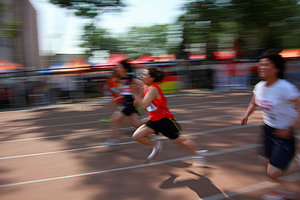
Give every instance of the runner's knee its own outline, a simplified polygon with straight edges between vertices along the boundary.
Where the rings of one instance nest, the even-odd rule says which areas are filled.
[[[132,135],[132,139],[136,141],[138,141],[142,138],[138,135],[140,134],[135,133]]]
[[[267,168],[267,176],[272,179],[276,179],[280,176],[281,176],[283,172],[282,170],[275,167],[269,164]]]

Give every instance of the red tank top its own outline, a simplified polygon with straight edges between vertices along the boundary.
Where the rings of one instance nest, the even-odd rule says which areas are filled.
[[[145,96],[148,91],[151,87],[156,87],[160,95],[160,98],[156,98],[152,100],[151,104],[147,107],[147,110],[149,114],[149,120],[153,121],[157,121],[163,118],[174,118],[173,114],[170,112],[167,106],[167,101],[162,91],[158,85],[154,83],[149,87],[145,87],[144,90],[144,95],[142,96]]]

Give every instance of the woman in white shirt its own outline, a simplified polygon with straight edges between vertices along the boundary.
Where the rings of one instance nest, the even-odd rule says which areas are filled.
[[[246,125],[249,117],[253,112],[257,106],[260,107],[263,112],[263,123],[264,121],[262,142],[263,146],[263,155],[267,160],[266,172],[268,176],[273,179],[276,179],[283,174],[290,164],[295,155],[296,148],[293,127],[295,125],[298,118],[298,114],[295,108],[295,105],[300,106],[300,94],[298,89],[292,84],[286,80],[283,79],[284,71],[284,60],[280,55],[269,50],[260,57],[259,76],[263,79],[255,86],[252,99],[245,114],[241,120],[241,125]]]

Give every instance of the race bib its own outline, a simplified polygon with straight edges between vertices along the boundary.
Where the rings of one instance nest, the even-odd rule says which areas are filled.
[[[147,111],[149,112],[157,110],[157,107],[155,105],[151,104],[147,107]]]

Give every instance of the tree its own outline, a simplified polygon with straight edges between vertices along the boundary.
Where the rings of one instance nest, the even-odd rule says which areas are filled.
[[[188,44],[199,43],[206,43],[206,52],[208,59],[212,58],[212,52],[217,50],[217,37],[220,32],[222,28],[221,24],[225,18],[226,11],[225,7],[228,5],[225,1],[221,1],[224,3],[219,3],[219,1],[213,0],[198,0],[187,3],[184,7],[185,14],[178,19],[178,22],[183,24],[183,39],[182,41],[186,44],[181,44],[181,48],[186,47]],[[183,50],[181,49],[181,53]]]
[[[165,53],[167,53],[168,47],[168,36],[169,32],[168,29],[168,25],[153,25],[155,26],[145,27],[131,27],[127,34],[123,39],[124,43],[123,50],[125,52],[129,55],[135,57],[137,57],[141,55],[152,54],[157,55]]]
[[[184,8],[186,12],[178,21],[184,22],[185,26],[184,38],[183,41],[189,44],[196,42],[202,42],[206,43],[207,53],[220,48],[220,38],[224,38],[227,36],[236,36],[236,44],[235,49],[240,48],[258,52],[266,48],[274,48],[299,47],[300,43],[299,29],[300,17],[300,5],[298,0],[216,0],[196,0],[186,4]],[[256,57],[257,53],[251,56]]]
[[[259,49],[272,48],[282,48],[286,46],[284,41],[284,37],[294,35],[292,34],[297,33],[298,37],[294,37],[294,44],[300,45],[299,25],[300,13],[300,5],[298,0],[231,0],[230,10],[235,14],[227,17],[239,24],[239,33],[246,44],[248,43],[249,46],[254,46]],[[257,42],[258,41],[260,42],[255,45],[252,44]]]
[[[94,18],[99,15],[100,15],[105,12],[115,11],[119,11],[121,8],[125,6],[125,5],[122,0],[50,0],[50,2],[64,8],[70,9],[75,11],[75,14],[78,16],[90,18]]]
[[[110,34],[106,29],[98,28],[95,27],[94,24],[89,24],[84,27],[85,31],[85,34],[81,36],[83,41],[80,46],[84,48],[86,48],[86,55],[91,56],[93,55],[93,52],[101,50],[112,52],[120,52],[121,50],[121,41],[118,39],[111,36],[111,32]]]
[[[102,50],[115,51],[119,51],[119,46],[120,41],[110,36],[110,34],[104,29],[99,28],[97,29],[95,25],[95,21],[96,17],[106,12],[117,12],[121,10],[125,5],[122,0],[48,0],[52,3],[61,7],[73,10],[76,16],[84,17],[92,20],[90,23],[84,27],[84,33],[82,37],[83,42],[79,45],[87,50],[85,52],[87,56],[92,56],[94,51]]]

